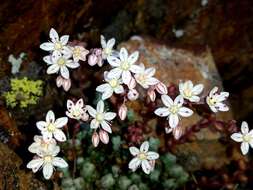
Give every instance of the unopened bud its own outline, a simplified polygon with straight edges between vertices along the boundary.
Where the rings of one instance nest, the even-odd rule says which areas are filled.
[[[173,135],[176,140],[181,139],[179,138],[183,135],[184,131],[183,128],[178,126],[179,127],[174,128],[172,132],[173,132]]]
[[[127,115],[127,106],[124,104],[122,104],[119,109],[118,112],[118,114],[121,120],[125,120],[125,119]]]
[[[69,79],[64,79],[64,80],[62,85],[64,90],[67,91],[70,89],[71,85],[71,80]]]
[[[154,90],[155,89],[150,88],[147,92],[147,94],[151,101],[154,102],[156,98],[156,94]]]
[[[128,92],[127,96],[130,101],[132,101],[136,100],[139,96],[139,94],[136,89],[132,89]]]
[[[99,136],[97,132],[95,131],[92,136],[92,144],[95,146],[93,147],[97,147],[99,143]]]
[[[167,94],[168,92],[167,88],[165,84],[161,82],[159,82],[159,83],[155,85],[155,88],[159,94]]]
[[[101,129],[99,132],[99,137],[101,141],[105,144],[108,144],[109,140],[109,136],[107,132]]]
[[[98,59],[96,55],[92,54],[90,55],[89,55],[88,59],[88,63],[91,67],[92,66],[96,65]]]

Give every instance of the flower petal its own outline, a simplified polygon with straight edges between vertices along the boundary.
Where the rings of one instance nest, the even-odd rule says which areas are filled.
[[[68,166],[67,162],[63,159],[59,157],[55,157],[52,162],[53,165],[60,168],[64,168],[68,167]]]
[[[38,129],[43,131],[44,130],[46,129],[47,123],[44,121],[38,121],[40,122],[36,122],[36,125]]]
[[[90,124],[90,128],[93,129],[97,129],[99,126],[99,122],[95,119],[93,119]]]
[[[129,85],[132,77],[130,72],[128,71],[123,71],[122,75],[122,79],[124,84]]]
[[[122,71],[120,68],[115,68],[111,70],[110,70],[107,76],[110,78],[114,78],[117,79],[121,77]]]
[[[110,125],[105,121],[102,121],[101,123],[101,127],[106,131],[109,133],[113,133],[112,132]]]
[[[53,123],[55,120],[55,115],[53,111],[51,110],[50,109],[47,113],[46,118],[46,122],[49,123]]]
[[[199,84],[193,87],[192,91],[194,95],[198,95],[203,91],[204,85],[203,84]]]
[[[110,88],[107,89],[109,90],[104,91],[102,95],[102,100],[105,100],[111,97],[113,93],[113,90]]]
[[[135,156],[140,153],[139,149],[133,146],[129,148],[130,153],[134,156]]]
[[[40,46],[41,49],[47,51],[52,51],[54,48],[54,44],[50,42],[44,42],[46,43],[42,43]]]
[[[143,168],[144,173],[149,174],[150,174],[151,170],[151,166],[147,160],[142,160],[141,164],[142,170]]]
[[[56,128],[61,128],[67,124],[68,120],[68,118],[66,117],[62,117],[57,119],[56,118],[55,124]]]
[[[154,113],[159,116],[162,117],[167,117],[170,113],[167,107],[164,107],[156,109]]]
[[[60,66],[60,70],[61,76],[65,78],[65,79],[69,79],[69,71],[66,66],[62,66],[61,68]]]
[[[118,58],[113,56],[109,56],[107,59],[108,63],[113,67],[119,67],[121,62]]]
[[[184,117],[188,117],[192,115],[193,113],[194,112],[190,109],[186,107],[182,107],[179,109],[179,113],[178,111],[179,115],[180,115]]]
[[[70,111],[73,109],[74,105],[73,101],[71,100],[67,100],[67,109]]]
[[[124,89],[122,85],[120,85],[118,86],[114,89],[114,91],[117,95],[118,94],[124,93]]]
[[[89,114],[94,118],[96,117],[97,111],[92,107],[88,105],[87,104],[86,108]]]
[[[96,109],[98,113],[103,113],[104,111],[104,103],[101,99],[97,104],[97,105]]]
[[[151,77],[147,79],[148,86],[149,85],[155,85],[159,83],[159,80],[153,77]]]
[[[232,139],[237,142],[242,142],[243,141],[243,137],[241,133],[233,133],[231,136]]]
[[[139,53],[140,52],[136,51],[135,52],[131,54],[128,58],[128,61],[130,65],[134,64],[138,59],[139,57]]]
[[[248,153],[249,149],[249,143],[245,142],[242,142],[241,145],[241,150],[243,155],[246,155]]]
[[[199,102],[200,101],[200,97],[193,95],[195,96],[190,97],[189,100],[189,101],[194,102]]]
[[[247,122],[243,121],[241,125],[241,130],[242,134],[245,134],[249,133],[249,129],[248,124]]]
[[[54,51],[52,54],[51,58],[53,63],[57,64],[58,65],[57,63],[58,61],[62,56],[62,54],[58,51]]]
[[[174,103],[174,105],[182,106],[184,102],[184,100],[182,96],[180,95],[179,95],[175,98]]]
[[[101,92],[109,91],[107,90],[112,88],[111,87],[108,83],[104,83],[106,84],[102,84],[97,87],[96,86],[96,91]]]
[[[148,160],[154,160],[159,158],[159,154],[155,152],[151,151],[149,151],[148,153],[147,151],[147,156]]]
[[[78,68],[80,65],[78,62],[68,61],[67,60],[66,66],[73,69]]]
[[[43,137],[43,140],[47,142],[51,141],[53,136],[54,135],[50,132],[46,131],[42,131],[41,133]]]
[[[45,62],[49,65],[53,64],[51,57],[51,55],[47,55],[49,56],[44,56],[43,59],[44,63]]]
[[[109,121],[113,120],[116,116],[116,113],[112,112],[108,112],[104,114],[104,119],[108,121]]]
[[[69,39],[69,35],[63,35],[62,37],[61,35],[60,42],[61,42],[63,46],[67,44]]]
[[[55,43],[55,42],[59,41],[59,36],[55,29],[53,28],[51,28],[49,34],[51,41]]]
[[[155,68],[151,67],[149,69],[148,67],[145,71],[145,74],[149,77],[151,77],[155,74],[156,70]]]
[[[174,104],[172,99],[167,95],[162,95],[161,98],[162,101],[165,106],[170,107]]]
[[[43,159],[41,158],[36,158],[38,159],[34,159],[30,161],[27,165],[27,168],[32,169],[33,169],[33,172],[37,172],[39,168],[43,165]]]
[[[115,38],[111,38],[107,43],[106,47],[110,49],[112,49],[115,44]]]
[[[148,141],[144,141],[141,145],[140,147],[140,151],[143,152],[147,152],[149,148],[149,142]]]
[[[60,68],[59,67],[57,64],[53,64],[49,66],[47,70],[47,74],[53,74],[58,72]]]
[[[51,175],[52,177],[53,171],[53,167],[51,163],[46,163],[43,167],[43,175],[45,179],[50,179]]]
[[[100,35],[100,42],[103,49],[106,48],[106,44],[105,37],[102,35]]]
[[[122,61],[126,61],[128,58],[128,52],[127,51],[123,46],[120,50],[119,57],[120,55],[120,60]]]
[[[55,132],[54,130],[53,134],[56,140],[61,141],[59,142],[63,142],[66,141],[66,137],[63,131],[59,129],[55,129]]]
[[[128,165],[129,169],[133,170],[134,171],[140,166],[141,162],[141,160],[137,158],[133,158],[129,163]]]
[[[136,73],[136,74],[144,72],[143,71],[143,69],[138,65],[131,65],[130,70],[132,73]]]
[[[179,122],[179,118],[177,114],[171,114],[169,117],[169,124],[171,128],[173,128],[177,127],[177,126]]]
[[[84,104],[83,99],[81,98],[77,101],[76,105],[80,108],[83,108]]]

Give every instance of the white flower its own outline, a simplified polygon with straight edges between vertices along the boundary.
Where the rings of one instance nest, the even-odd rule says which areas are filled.
[[[68,163],[67,165],[66,161],[59,157],[56,157],[60,150],[61,149],[57,146],[54,146],[54,147],[50,149],[47,151],[38,152],[38,156],[37,156],[27,164],[27,168],[32,169],[32,170],[34,173],[38,171],[42,166],[43,170],[43,175],[45,179],[49,179],[52,175],[53,173],[54,167],[64,168],[68,167]]]
[[[72,103],[74,102],[70,100],[67,100],[67,107],[68,111],[66,111],[66,115],[70,118],[74,119],[79,120],[87,121],[89,116],[88,115],[86,112],[87,111],[85,107],[84,106],[83,99],[79,99],[76,103]]]
[[[252,149],[253,147],[253,130],[250,130],[249,132],[249,128],[247,122],[243,121],[241,125],[241,132],[237,133],[233,133],[231,136],[232,139],[237,142],[241,142],[241,150],[244,156],[245,155],[248,153],[249,149],[249,144]]]
[[[47,70],[47,74],[52,74],[57,73],[60,71],[61,76],[65,78],[65,79],[69,79],[69,72],[68,68],[74,69],[79,67],[80,66],[79,63],[75,62],[71,59],[70,60],[71,54],[66,54],[62,55],[62,54],[58,52],[55,52],[51,55],[53,56],[46,56],[44,57],[44,61],[49,65],[50,65]]]
[[[224,111],[222,112],[230,110],[229,109],[229,107],[225,104],[221,102],[225,101],[228,98],[229,94],[228,92],[223,92],[217,93],[218,89],[218,87],[214,87],[210,92],[206,99],[206,101],[210,108],[213,112]]]
[[[159,80],[153,77],[156,71],[156,69],[152,67],[150,68],[145,69],[145,66],[142,64],[140,64],[140,68],[141,68],[134,76],[137,82],[138,83],[144,88],[146,89],[150,87],[149,86],[155,85],[159,83]]]
[[[198,95],[202,92],[204,87],[203,84],[199,84],[194,86],[192,82],[192,81],[189,80],[183,83],[179,83],[179,90],[180,94],[184,97],[183,98],[188,100],[192,102],[198,102],[200,101],[200,97]]]
[[[103,84],[98,86],[95,90],[102,93],[102,99],[104,100],[111,97],[113,93],[120,94],[124,92],[124,89],[122,85],[120,84],[122,84],[122,80],[120,79],[114,78],[110,78],[109,79],[108,74],[106,71],[104,74],[104,78],[106,82],[106,83]]]
[[[137,171],[135,170],[140,166],[141,166],[143,171],[147,174],[149,174],[152,170],[153,169],[151,163],[153,161],[159,158],[159,154],[155,152],[151,151],[148,151],[149,147],[149,145],[148,141],[144,141],[140,147],[140,150],[137,148],[133,146],[129,148],[130,152],[133,156],[135,156],[129,163],[128,167],[133,171]]]
[[[66,117],[62,117],[55,120],[55,116],[53,112],[53,111],[49,110],[46,116],[46,121],[40,121],[36,123],[38,129],[41,130],[41,131],[44,141],[50,141],[53,137],[57,140],[62,142],[65,141],[66,141],[66,137],[62,130],[59,128],[61,128],[67,124],[68,120],[68,118]]]
[[[102,129],[110,133],[112,132],[109,122],[115,118],[116,117],[116,113],[112,112],[105,112],[104,109],[104,102],[101,100],[100,100],[97,105],[96,110],[90,106],[88,104],[86,107],[90,116],[94,118],[91,122],[90,125],[90,127],[93,129],[97,129],[100,125],[102,128]]]
[[[34,141],[28,148],[28,150],[32,153],[38,154],[39,152],[43,151],[47,151],[50,146],[56,146],[56,141],[53,139],[52,139],[49,141],[44,141],[43,137],[41,136],[35,135],[34,137]]]
[[[138,60],[139,54],[140,53],[136,51],[129,56],[127,51],[124,47],[120,49],[119,58],[113,55],[107,58],[108,61],[111,66],[116,68],[114,68],[108,73],[108,77],[111,78],[122,78],[123,83],[127,85],[129,85],[132,78],[131,72],[134,73],[136,73],[141,70],[140,66],[134,64]]]
[[[180,95],[176,97],[174,101],[167,95],[162,95],[161,97],[163,104],[167,107],[162,107],[155,110],[155,114],[161,117],[168,117],[170,127],[173,128],[177,127],[177,126],[179,122],[180,116],[184,117],[188,117],[192,115],[193,113],[194,112],[190,109],[186,107],[183,107],[184,100],[182,96]]]
[[[69,39],[69,35],[63,35],[63,36],[59,38],[59,36],[55,29],[51,28],[50,31],[49,35],[51,40],[51,42],[46,42],[40,45],[40,48],[46,51],[54,52],[63,53],[66,51],[68,51],[68,47],[67,49],[66,44],[67,44]]]
[[[74,62],[78,62],[79,60],[84,61],[86,61],[86,56],[88,55],[89,51],[82,46],[76,46],[72,47],[69,47],[71,51]]]
[[[102,51],[102,58],[105,59],[106,59],[113,54],[114,50],[113,51],[113,47],[115,44],[115,39],[113,38],[111,38],[107,43],[103,35],[100,36],[101,41],[101,45],[103,50]]]

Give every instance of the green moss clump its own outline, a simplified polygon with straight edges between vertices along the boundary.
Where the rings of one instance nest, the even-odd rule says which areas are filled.
[[[3,95],[6,101],[7,106],[13,108],[17,106],[18,106],[21,108],[26,108],[30,105],[35,105],[37,102],[40,96],[42,96],[43,92],[41,91],[43,90],[42,87],[43,82],[40,80],[35,80],[37,81],[30,80],[25,77],[22,79],[11,79],[11,91],[4,93]]]

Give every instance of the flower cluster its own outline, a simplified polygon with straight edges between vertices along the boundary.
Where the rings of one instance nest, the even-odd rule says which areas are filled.
[[[42,166],[43,170],[43,175],[45,179],[49,179],[52,175],[53,173],[54,167],[64,168],[68,167],[68,165],[65,160],[64,160],[56,155],[60,152],[60,148],[61,147],[57,146],[56,140],[60,142],[62,142],[66,141],[66,137],[61,128],[66,125],[68,121],[68,117],[63,117],[56,119],[54,114],[51,110],[47,113],[46,117],[46,121],[40,121],[36,123],[37,127],[41,132],[42,136],[34,136],[34,142],[29,146],[28,150],[32,153],[36,154],[33,159],[27,164],[27,168],[31,168],[34,173],[38,171]]]

